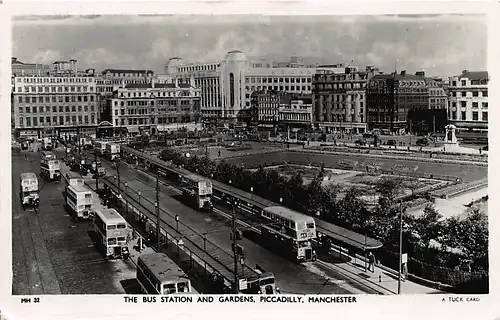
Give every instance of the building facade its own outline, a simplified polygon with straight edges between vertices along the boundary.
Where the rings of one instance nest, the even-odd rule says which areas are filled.
[[[11,57],[11,72],[13,77],[30,76],[48,76],[51,71],[51,67],[48,65],[33,63],[24,63],[20,61],[15,57]]]
[[[180,57],[171,58],[165,68],[165,73],[175,78],[186,79],[193,78],[195,87],[201,88],[201,108],[202,116],[207,119],[236,119],[240,111],[250,108],[252,101],[251,96],[254,91],[283,91],[296,94],[311,94],[312,86],[312,76],[319,70],[336,69],[332,66],[310,66],[303,63],[300,57],[292,57],[290,62],[284,63],[275,63],[262,60],[256,61],[251,61],[240,51],[235,50],[227,53],[221,61],[214,62],[185,64]]]
[[[343,132],[362,133],[367,130],[366,94],[366,88],[369,80],[378,70],[370,66],[366,67],[366,70],[359,71],[357,67],[347,66],[339,70],[320,70],[314,75],[312,88],[313,92],[313,102],[314,106],[313,119],[316,127],[328,132]]]
[[[424,77],[420,75],[408,75],[404,70],[399,73],[374,75],[369,81],[366,92],[366,96],[368,120],[368,130],[379,129],[385,132],[389,132],[401,134],[412,131],[408,115],[410,111],[415,112],[422,110],[428,110],[429,106],[429,92]]]
[[[117,89],[113,94],[113,98],[109,99],[111,113],[109,117],[115,132],[121,132],[131,135],[141,134],[145,133],[152,134],[163,131],[174,130],[184,123],[197,122],[200,120],[200,90],[195,88],[188,84],[177,81],[170,83],[156,83],[153,78],[151,83],[135,84],[133,83]]]
[[[488,88],[489,76],[487,71],[472,71],[464,70],[461,75],[450,77],[449,86],[449,96],[448,119],[450,123],[455,125],[460,130],[483,131],[487,131],[488,127]]]
[[[47,136],[71,136],[78,133],[94,135],[98,119],[98,98],[96,92],[96,82],[94,77],[82,76],[28,76],[26,77],[15,77],[13,87],[12,98],[14,125],[17,135],[38,137]]]
[[[301,95],[279,91],[270,90],[270,91],[261,90],[253,92],[251,96],[252,106],[249,110],[251,110],[252,123],[256,124],[260,129],[273,128],[275,132],[279,128],[284,131],[290,129],[295,130],[309,128],[311,127],[313,118],[312,109],[312,99],[311,95]]]

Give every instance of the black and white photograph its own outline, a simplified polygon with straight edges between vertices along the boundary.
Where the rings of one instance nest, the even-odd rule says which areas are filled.
[[[480,300],[490,294],[488,201],[489,118],[488,17],[486,13],[315,15],[267,15],[263,13],[242,15],[178,14],[110,14],[16,15],[12,17],[10,59],[11,215],[1,220],[11,225],[11,248],[1,248],[12,253],[10,294],[33,305],[47,296],[122,295],[116,306],[131,301],[191,302],[217,295],[222,302],[281,302],[280,309],[287,303],[357,303],[364,296],[456,295]]]

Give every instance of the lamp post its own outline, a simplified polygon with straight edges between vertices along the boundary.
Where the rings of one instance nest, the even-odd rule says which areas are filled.
[[[242,269],[242,278],[244,278],[244,272],[245,260],[243,256],[240,257],[240,262]]]
[[[128,194],[128,183],[127,180],[124,184],[125,188],[125,192],[126,198],[125,196],[126,212],[127,217],[128,215],[128,202],[127,198]]]
[[[179,232],[179,215],[175,215],[176,226],[176,230],[178,234]]]
[[[235,213],[237,204],[237,202],[233,200],[232,211],[232,221],[233,243],[233,247],[234,253],[233,251],[234,263],[234,293],[238,294],[239,292],[238,270],[237,263],[238,263],[237,244],[237,238],[236,221],[236,217]]]
[[[279,199],[280,205],[283,201],[283,198],[281,196]]]
[[[250,187],[251,196],[251,200],[253,200],[253,191],[254,191],[253,187]]]
[[[401,294],[401,281],[402,261],[402,252],[403,228],[403,209],[402,202],[400,202],[400,214],[399,243],[399,260],[398,279],[398,295]]]
[[[97,151],[94,147],[94,155],[95,169],[94,173],[95,175],[96,189],[96,193],[99,194],[99,183],[98,179],[99,173],[98,168],[97,155]]]
[[[138,203],[140,204],[141,195],[141,191],[139,189],[138,194]]]
[[[160,247],[160,229],[159,210],[159,206],[158,202],[155,202],[154,205],[156,210],[157,216],[156,230],[157,234],[157,250],[159,253]]]

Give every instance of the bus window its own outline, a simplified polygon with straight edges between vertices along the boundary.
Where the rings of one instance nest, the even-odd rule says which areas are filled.
[[[118,239],[117,237],[118,241],[125,241],[125,237],[118,237]]]
[[[269,278],[267,278],[260,280],[260,285],[262,286],[266,285],[273,284],[275,283],[275,279],[271,277]]]
[[[85,198],[88,199],[92,198],[91,197],[91,194],[85,194]]]
[[[184,282],[180,282],[182,283],[177,283],[178,290],[176,291],[180,293],[187,292],[188,292],[188,283]]]
[[[169,284],[164,284],[163,286],[163,290],[164,294],[169,294],[176,293],[176,285],[175,283],[171,283]]]
[[[116,225],[108,225],[107,228],[107,230],[115,230],[116,229]]]
[[[312,229],[316,227],[315,226],[313,222],[310,222],[306,224],[306,225],[308,229]]]
[[[117,229],[125,229],[126,228],[126,224],[118,224],[117,227]]]
[[[117,241],[116,243],[116,238],[109,238],[108,241],[108,245],[116,245]]]

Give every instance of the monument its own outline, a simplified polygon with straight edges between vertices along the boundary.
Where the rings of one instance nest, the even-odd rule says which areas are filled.
[[[444,139],[444,152],[458,152],[461,150],[460,149],[456,135],[456,126],[450,124],[445,127],[446,133]]]

